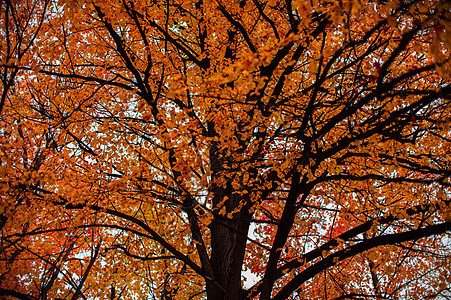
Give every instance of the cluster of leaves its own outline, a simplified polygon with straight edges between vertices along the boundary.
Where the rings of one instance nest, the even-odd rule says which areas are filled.
[[[450,238],[451,112],[450,94],[451,6],[447,1],[431,0],[354,1],[254,0],[191,1],[183,0],[146,1],[6,0],[0,3],[1,60],[0,145],[0,295],[21,299],[203,299],[270,299],[421,298],[449,296],[451,252]],[[244,274],[250,274],[254,282],[245,284]]]

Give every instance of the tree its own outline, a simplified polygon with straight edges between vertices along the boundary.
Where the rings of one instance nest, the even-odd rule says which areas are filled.
[[[271,1],[253,0],[228,1],[178,0],[151,1],[2,1],[2,56],[1,153],[1,244],[0,295],[21,299],[301,299],[374,299],[449,297],[451,208],[450,203],[451,146],[450,59],[450,4],[445,1]]]

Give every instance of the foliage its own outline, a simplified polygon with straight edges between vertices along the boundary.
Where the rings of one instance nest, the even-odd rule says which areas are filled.
[[[450,61],[451,42],[450,3],[443,0],[364,0],[322,1],[290,0],[190,1],[6,0],[1,2],[0,45],[1,58],[0,149],[0,295],[21,299],[354,299],[422,299],[449,295],[451,210],[450,205],[451,144]]]

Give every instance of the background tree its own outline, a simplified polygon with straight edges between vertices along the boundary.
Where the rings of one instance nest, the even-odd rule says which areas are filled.
[[[2,42],[2,134],[0,158],[2,226],[0,294],[23,299],[130,299],[177,299],[398,298],[417,299],[449,295],[450,245],[450,80],[450,5],[445,1],[177,1],[67,1],[2,3],[2,32],[10,37]],[[250,274],[255,281],[245,284],[244,274]]]

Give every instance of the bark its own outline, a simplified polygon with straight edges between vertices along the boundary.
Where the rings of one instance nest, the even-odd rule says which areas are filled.
[[[244,209],[234,217],[229,219],[224,216],[217,216],[213,221],[211,227],[211,234],[212,238],[211,243],[212,254],[210,259],[215,279],[222,288],[222,290],[217,286],[207,284],[207,299],[227,300],[238,299],[242,290],[241,285],[241,268],[243,264],[246,246],[247,237],[251,216],[246,209]],[[229,205],[235,205],[237,200],[236,198],[230,201]]]

